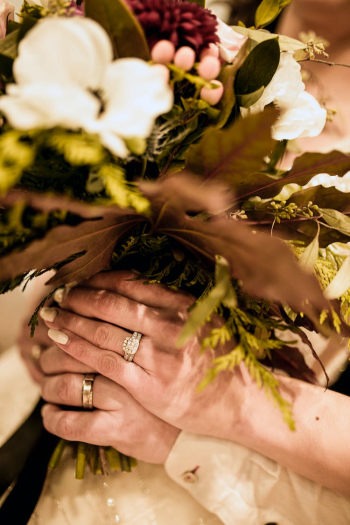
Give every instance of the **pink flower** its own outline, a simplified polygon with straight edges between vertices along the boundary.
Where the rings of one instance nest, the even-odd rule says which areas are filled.
[[[15,7],[12,3],[8,2],[5,0],[0,0],[0,40],[6,37],[7,22],[10,20],[14,21],[14,15]]]
[[[246,37],[238,33],[218,18],[217,17],[218,27],[216,34],[220,38],[220,42],[218,45],[220,53],[220,57],[226,62],[232,63],[239,51],[242,46],[246,41]]]
[[[74,8],[76,10],[73,12],[74,16],[84,16],[84,6],[83,2],[79,7],[77,4],[75,0],[71,0],[71,3],[70,8]]]

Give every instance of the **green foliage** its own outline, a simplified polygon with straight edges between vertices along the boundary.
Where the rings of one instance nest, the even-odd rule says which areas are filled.
[[[251,47],[253,47],[258,43],[271,39],[275,39],[278,38],[280,49],[282,51],[293,51],[304,50],[307,48],[307,44],[293,38],[282,35],[275,34],[265,30],[259,30],[238,26],[232,26],[235,31],[247,37],[251,42]]]
[[[11,130],[0,135],[0,194],[4,193],[18,182],[24,170],[30,167],[34,162],[36,154],[36,148],[28,134],[21,131]]]
[[[220,74],[218,78],[222,83],[224,87],[224,93],[219,103],[216,107],[221,111],[214,123],[217,128],[221,128],[226,125],[230,118],[236,102],[234,87],[234,82],[238,71],[242,65],[248,53],[248,46],[246,42],[241,48],[233,64],[227,64],[222,67]]]
[[[319,210],[322,215],[322,217],[325,221],[330,227],[335,229],[348,236],[350,236],[350,218],[345,215],[339,211],[334,209],[328,209],[324,208]]]
[[[56,128],[48,132],[46,142],[47,146],[53,149],[63,156],[67,162],[74,166],[91,165],[95,165],[103,162],[107,156],[107,152],[101,144],[97,135],[93,135],[82,132],[74,132],[60,128]]]
[[[42,18],[44,16],[45,10],[42,6],[38,5],[33,5],[29,4],[27,0],[24,0],[21,10],[21,15],[22,17],[26,17],[28,16],[33,18],[38,19]]]
[[[296,429],[292,411],[292,405],[282,397],[278,389],[279,384],[274,375],[261,364],[251,352],[247,354],[245,350],[241,345],[237,345],[231,352],[217,358],[213,362],[213,367],[207,371],[206,377],[202,381],[199,386],[199,390],[204,388],[214,381],[221,372],[226,371],[232,371],[242,363],[244,363],[252,378],[260,389],[264,388],[267,397],[272,400],[282,413],[284,421],[288,424],[289,428],[294,431]]]
[[[86,16],[93,19],[97,22],[106,30],[110,37],[112,42],[115,55],[117,58],[128,57],[136,57],[145,60],[149,60],[150,56],[147,41],[140,25],[136,18],[123,0],[85,0],[85,12]]]
[[[17,50],[19,34],[19,28],[7,34],[5,38],[0,41],[0,65],[1,75],[7,78],[12,78],[12,72],[13,62],[17,55]]]
[[[262,28],[268,25],[275,20],[285,6],[286,7],[293,0],[262,0],[256,12],[255,17],[255,26],[258,28]]]
[[[301,256],[299,262],[306,271],[313,272],[318,258],[319,250],[319,235],[320,229],[318,224],[318,230],[317,234],[310,244],[306,247]]]
[[[280,4],[279,0],[263,0],[260,5],[259,5],[255,15],[255,25],[257,28],[264,27],[270,23],[278,16],[280,8]]]
[[[239,105],[247,104],[247,96],[254,97],[258,101],[258,93],[262,94],[261,88],[266,87],[272,79],[278,67],[280,59],[280,50],[278,38],[266,40],[256,45],[248,55],[236,76],[235,83],[235,91]],[[241,97],[244,97],[241,104]]]
[[[134,209],[140,213],[149,213],[149,202],[141,193],[136,186],[126,181],[124,169],[119,166],[111,164],[103,164],[94,174],[103,181],[105,189],[111,200],[111,202],[123,208],[127,208],[129,207]]]
[[[182,347],[188,340],[192,336],[198,331],[199,327],[205,323],[207,319],[210,319],[213,313],[217,311],[220,305],[227,308],[234,308],[237,303],[236,295],[231,283],[231,269],[229,264],[223,257],[216,256],[215,279],[215,284],[210,291],[192,310],[188,320],[181,332],[177,341],[177,346]]]

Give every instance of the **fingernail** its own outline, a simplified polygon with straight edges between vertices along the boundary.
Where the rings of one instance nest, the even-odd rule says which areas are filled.
[[[40,311],[39,314],[42,319],[49,322],[54,322],[55,319],[58,313],[56,309],[51,308],[47,307],[43,307]]]
[[[49,329],[48,334],[48,335],[51,339],[57,343],[64,345],[68,342],[69,338],[67,335],[60,331],[59,330]]]
[[[53,296],[54,300],[59,304],[62,303],[67,294],[67,292],[65,288],[61,288],[57,290],[56,290]]]

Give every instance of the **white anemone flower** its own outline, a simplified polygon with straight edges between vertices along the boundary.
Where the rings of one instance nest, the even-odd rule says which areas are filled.
[[[39,22],[20,43],[18,57],[15,61],[13,70],[16,83],[8,86],[6,95],[0,98],[0,109],[5,115],[12,126],[17,129],[49,128],[60,126],[70,129],[82,129],[91,133],[98,133],[102,143],[116,155],[125,159],[129,152],[123,139],[140,138],[144,139],[149,136],[158,116],[169,111],[173,104],[173,94],[164,76],[158,69],[137,58],[126,58],[113,61],[113,51],[109,37],[102,27],[92,20],[80,17],[71,18],[46,18]]]
[[[293,57],[293,53],[282,53],[279,66],[271,81],[265,89],[259,100],[247,109],[241,107],[241,112],[242,116],[263,111],[264,107],[271,103],[275,104],[279,110],[280,114],[276,123],[272,129],[272,135],[275,140],[289,139],[293,139],[305,137],[313,137],[319,135],[325,126],[327,113],[320,105],[313,96],[305,91],[305,85],[302,81],[300,70],[300,65]]]

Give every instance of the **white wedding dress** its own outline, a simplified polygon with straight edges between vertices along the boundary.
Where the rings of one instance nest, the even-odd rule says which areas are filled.
[[[49,471],[41,497],[29,525],[110,525],[114,524],[139,525],[220,525],[222,522],[193,499],[185,490],[170,479],[162,466],[148,464],[142,462],[130,473],[113,473],[108,477],[86,473],[85,480],[75,480],[74,475],[74,461],[71,451],[68,447],[58,469]],[[12,347],[0,356],[0,446],[5,442],[31,412],[39,397],[39,389],[29,377],[16,347]]]

